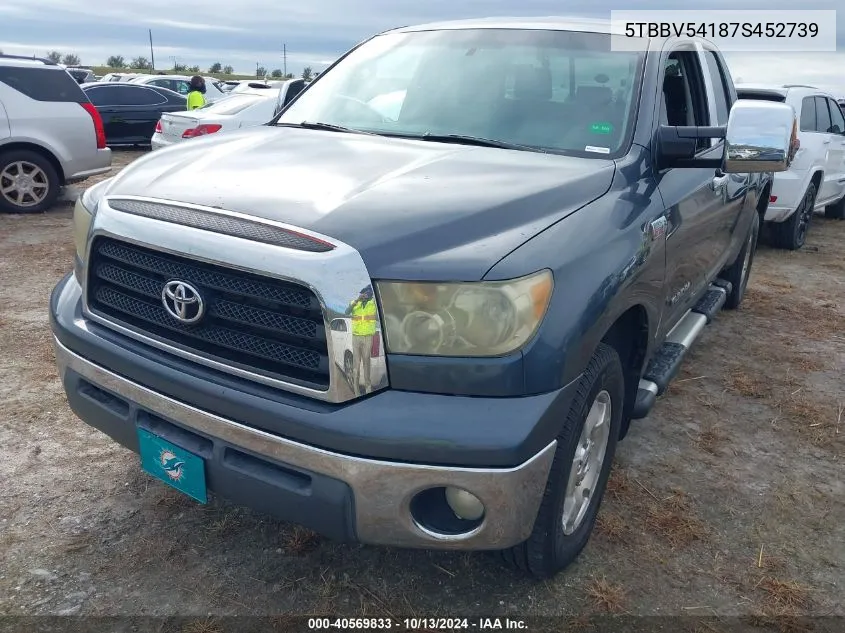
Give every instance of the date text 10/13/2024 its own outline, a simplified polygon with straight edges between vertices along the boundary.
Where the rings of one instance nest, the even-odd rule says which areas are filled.
[[[441,630],[445,631],[468,630],[528,630],[527,625],[524,620],[508,618],[433,618],[416,617],[412,618],[308,618],[308,630],[381,630],[422,631]]]

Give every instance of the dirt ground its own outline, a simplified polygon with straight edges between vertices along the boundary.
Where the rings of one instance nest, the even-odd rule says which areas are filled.
[[[726,631],[697,616],[746,617],[761,625],[783,615],[845,615],[845,252],[845,223],[815,217],[806,248],[793,254],[760,246],[743,310],[721,313],[696,346],[678,378],[647,419],[636,422],[620,449],[596,532],[578,563],[552,581],[537,583],[516,575],[488,555],[415,551],[331,543],[311,533],[220,501],[202,507],[142,473],[136,456],[79,421],[68,409],[55,369],[47,316],[49,291],[72,264],[71,209],[66,205],[37,216],[0,216],[0,447],[0,615],[190,615],[210,618],[201,630],[216,631],[214,617],[241,614],[335,614],[376,616],[553,615],[576,626],[586,615],[606,613],[684,617],[682,630]],[[139,152],[118,152],[114,164],[127,165]]]

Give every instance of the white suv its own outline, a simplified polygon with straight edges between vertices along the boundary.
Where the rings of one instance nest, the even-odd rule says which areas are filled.
[[[0,54],[0,212],[41,212],[51,207],[63,186],[111,170],[111,150],[107,148],[102,118],[80,86],[63,67],[49,60]]]
[[[772,86],[738,85],[736,89],[739,99],[760,99],[788,103],[798,113],[800,122],[799,147],[789,171],[775,173],[774,184],[765,218],[771,229],[771,236],[776,246],[793,250],[801,248],[805,242],[807,230],[815,210],[824,209],[827,218],[845,218],[845,117],[836,100],[830,95],[811,86],[795,85]]]

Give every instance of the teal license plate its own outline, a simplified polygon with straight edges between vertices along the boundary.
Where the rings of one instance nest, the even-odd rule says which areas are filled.
[[[204,460],[200,457],[181,448],[139,427],[138,432],[141,465],[143,470],[203,504],[207,503],[207,495],[204,466]]]

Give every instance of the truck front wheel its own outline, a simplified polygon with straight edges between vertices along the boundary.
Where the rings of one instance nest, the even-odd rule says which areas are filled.
[[[579,554],[589,540],[606,486],[620,431],[624,399],[624,375],[618,354],[611,346],[601,343],[581,378],[568,415],[557,438],[558,444],[544,495],[532,533],[527,541],[502,552],[503,559],[536,578],[548,578],[567,567]]]

